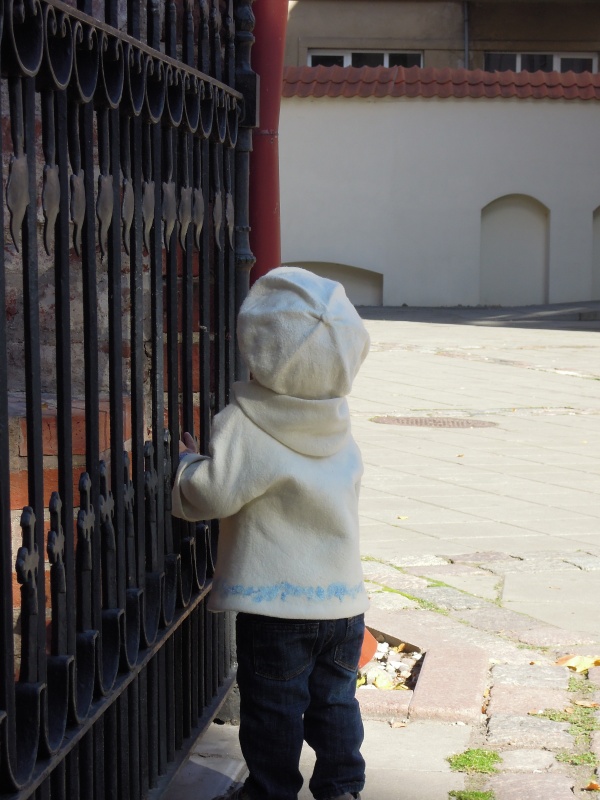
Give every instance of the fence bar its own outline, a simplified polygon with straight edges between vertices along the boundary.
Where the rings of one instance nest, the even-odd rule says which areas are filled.
[[[29,200],[22,227],[23,276],[25,360],[25,377],[27,404],[27,447],[29,490],[29,503],[35,514],[35,543],[39,554],[43,553],[45,548],[43,524],[44,508],[43,468],[38,455],[42,450],[42,417],[39,302],[37,243],[37,214],[33,200],[36,196],[35,123],[35,86],[32,78],[24,78],[15,82],[13,88],[17,94],[22,93],[22,112],[24,116],[24,141],[27,164],[28,183],[27,190]],[[37,668],[34,680],[44,681],[46,676],[44,643],[45,639],[45,622],[43,614],[37,614],[38,640]],[[37,573],[37,597],[41,608],[45,606],[45,594],[44,571],[40,569]]]
[[[0,589],[2,600],[0,608],[0,708],[5,714],[0,713],[0,740],[2,744],[2,761],[6,767],[12,751],[14,760],[14,730],[15,722],[13,619],[12,584],[12,557],[11,536],[6,534],[11,531],[11,519],[9,415],[8,392],[0,390],[0,525],[4,534],[0,538]],[[8,359],[6,315],[2,314],[0,318],[0,387],[8,387]],[[0,307],[6,308],[6,281],[4,248],[0,248]],[[4,205],[0,202],[0,223],[4,230]],[[4,114],[0,96],[0,113]],[[0,145],[2,142],[2,131],[0,127]]]

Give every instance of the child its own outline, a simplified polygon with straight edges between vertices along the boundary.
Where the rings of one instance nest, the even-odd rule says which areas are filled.
[[[209,607],[213,611],[236,611],[238,682],[240,694],[240,745],[250,774],[245,783],[226,796],[232,800],[296,800],[303,781],[298,767],[303,739],[315,750],[316,763],[309,787],[316,800],[353,800],[364,787],[364,760],[359,752],[364,732],[355,693],[357,667],[364,633],[364,613],[368,605],[359,555],[358,495],[362,469],[361,454],[351,435],[347,394],[369,347],[369,338],[361,320],[339,284],[298,268],[280,267],[257,280],[241,307],[237,329],[240,352],[254,379],[234,384],[231,403],[214,418],[209,457],[198,455],[192,437],[186,433],[180,447],[182,454],[173,489],[173,514],[187,520],[221,518],[218,554]]]

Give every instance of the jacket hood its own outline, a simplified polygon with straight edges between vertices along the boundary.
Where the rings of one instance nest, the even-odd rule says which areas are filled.
[[[347,297],[342,285],[297,267],[281,267],[271,271],[257,281],[242,304],[238,318],[237,330],[240,352],[255,381],[278,394],[304,399],[327,399],[343,397],[350,393],[353,380],[368,352],[370,340],[362,321]]]
[[[236,402],[246,416],[260,428],[275,439],[291,449],[304,455],[319,457],[332,455],[342,448],[350,435],[350,416],[346,399],[341,397],[321,400],[311,400],[278,394],[254,381],[233,383],[233,390]]]

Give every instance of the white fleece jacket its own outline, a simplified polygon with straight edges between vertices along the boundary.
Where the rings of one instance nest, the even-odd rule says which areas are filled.
[[[214,417],[209,456],[187,455],[182,458],[173,488],[173,515],[189,520],[220,518],[218,557],[208,606],[213,610],[234,610],[292,619],[335,619],[363,613],[368,605],[362,574],[359,547],[358,498],[362,467],[360,452],[351,435],[349,411],[345,396],[368,350],[369,338],[359,317],[340,285],[298,268],[278,268],[256,282],[237,318],[240,350],[256,380],[234,384],[231,404]]]

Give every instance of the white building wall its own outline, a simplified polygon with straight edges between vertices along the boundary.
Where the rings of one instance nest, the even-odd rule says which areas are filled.
[[[600,104],[594,101],[407,98],[397,99],[291,98],[282,100],[280,131],[280,166],[283,263],[346,265],[383,275],[383,305],[476,305],[481,303],[481,211],[495,200],[514,194],[533,198],[548,209],[547,296],[550,303],[597,299],[598,279],[593,280],[598,249],[594,244],[594,212],[600,205]]]

